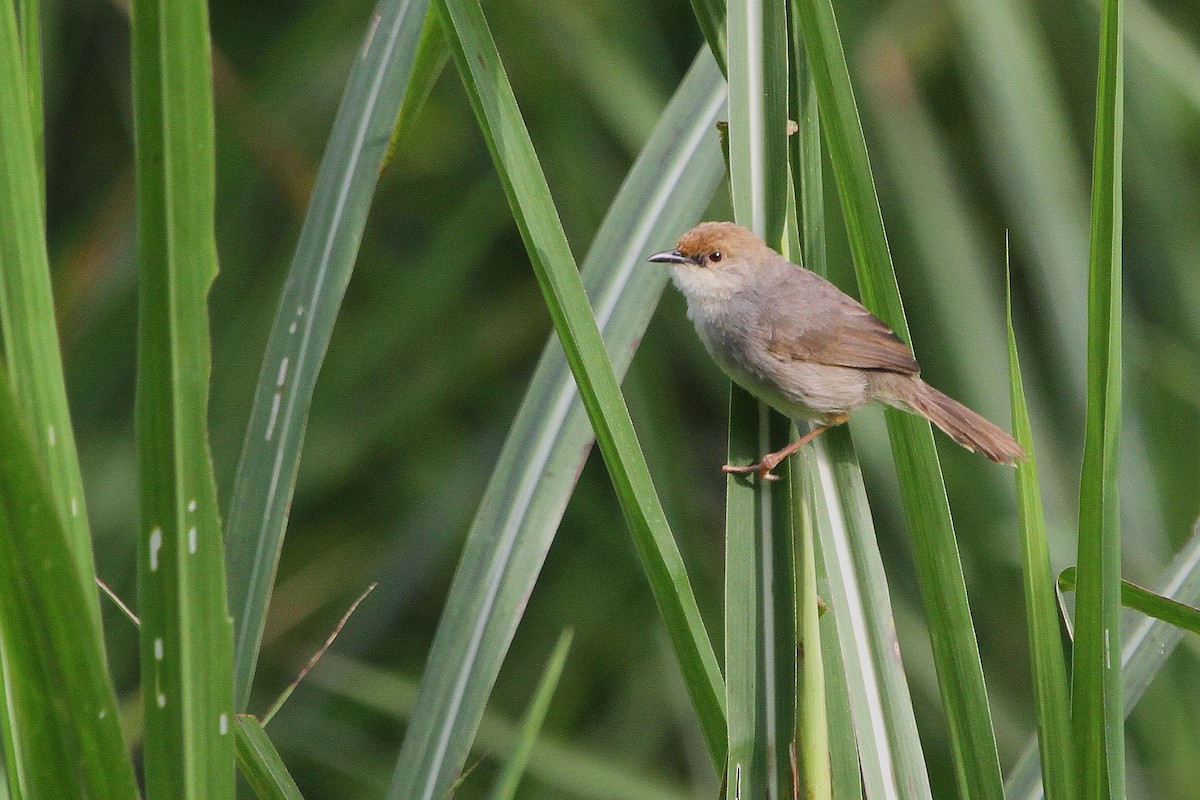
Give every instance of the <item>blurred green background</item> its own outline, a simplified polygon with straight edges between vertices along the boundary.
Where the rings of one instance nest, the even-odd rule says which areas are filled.
[[[383,174],[357,266],[317,389],[251,711],[264,710],[368,583],[380,585],[350,621],[328,660],[293,696],[270,730],[309,799],[380,796],[403,735],[403,709],[420,674],[467,526],[551,325],[469,105],[451,64]],[[1011,257],[1016,320],[1058,570],[1074,562],[1075,495],[1082,436],[1088,191],[1098,17],[1093,3],[864,1],[837,4],[917,356],[929,381],[1008,427],[1002,324],[1006,243]],[[1122,496],[1127,578],[1149,584],[1189,534],[1200,505],[1200,21],[1194,1],[1128,3],[1125,162],[1125,434]],[[507,739],[492,723],[519,718],[561,628],[576,629],[573,649],[546,727],[555,748],[540,751],[521,789],[527,797],[613,797],[626,777],[675,797],[712,797],[717,786],[645,581],[598,457],[586,466],[497,686],[480,745],[457,796],[482,796]],[[96,539],[98,572],[120,596],[134,599],[135,449],[132,433],[136,295],[127,18],[117,0],[45,4],[46,145],[49,237],[70,396]],[[217,105],[219,277],[212,292],[212,446],[223,505],[229,494],[265,340],[336,104],[371,14],[370,2],[215,2],[211,6]],[[622,179],[702,40],[687,2],[509,0],[486,10],[576,255],[581,257]],[[678,296],[669,288],[623,388],[713,637],[720,642],[726,382],[698,345]],[[1011,474],[942,440],[942,452],[1004,766],[1013,765],[1033,727]],[[887,563],[900,638],[938,797],[955,795],[943,721],[881,414],[865,410],[852,422]],[[1134,713],[1129,739],[1130,797],[1192,798],[1200,716],[1196,642],[1187,639]],[[137,642],[133,627],[106,604],[105,620],[115,680],[127,705],[137,696]],[[854,291],[835,195],[829,196],[832,277]],[[729,218],[722,189],[708,218]]]

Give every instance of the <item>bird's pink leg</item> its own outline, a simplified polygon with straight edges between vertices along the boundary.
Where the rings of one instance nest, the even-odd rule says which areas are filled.
[[[755,473],[763,480],[779,480],[781,477],[771,472],[777,465],[828,429],[844,422],[849,418],[849,414],[842,413],[832,416],[827,423],[816,426],[802,437],[783,448],[775,452],[764,455],[756,464],[746,465],[723,465],[722,471],[728,473]]]

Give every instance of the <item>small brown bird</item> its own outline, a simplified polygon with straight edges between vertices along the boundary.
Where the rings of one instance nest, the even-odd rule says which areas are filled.
[[[733,381],[786,416],[814,423],[810,432],[782,450],[764,456],[752,466],[724,465],[724,472],[755,473],[766,479],[778,479],[770,470],[829,427],[845,422],[854,409],[873,401],[925,417],[963,447],[980,452],[995,462],[1010,465],[1026,457],[1025,451],[1006,431],[924,382],[911,350],[887,325],[826,279],[785,259],[747,229],[729,222],[704,222],[681,236],[675,249],[650,256],[649,261],[670,264],[674,283],[687,299],[688,314],[707,350]]]

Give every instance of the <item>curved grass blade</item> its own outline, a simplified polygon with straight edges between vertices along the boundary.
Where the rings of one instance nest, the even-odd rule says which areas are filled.
[[[57,512],[62,520],[85,594],[87,611],[99,625],[99,602],[94,583],[94,565],[81,476],[67,401],[44,230],[42,169],[39,151],[41,116],[31,113],[35,103],[26,87],[31,79],[21,61],[22,53],[31,56],[19,37],[13,3],[5,2],[0,9],[0,324],[9,379],[18,402],[35,433],[34,442],[39,462],[43,464]],[[37,3],[23,4],[22,27],[27,27],[30,16],[36,15]]]
[[[929,422],[889,408],[886,417],[914,550],[918,579],[929,623],[940,689],[948,720],[960,791],[964,798],[1002,798],[1000,768],[982,670],[947,498]],[[910,339],[893,270],[861,126],[830,0],[796,0],[792,6],[797,12],[816,88],[823,126],[842,205],[858,280],[865,304],[906,340]]]
[[[543,732],[532,749],[525,775],[550,788],[553,795],[604,800],[695,800],[696,792],[675,781],[667,781],[622,764],[611,757]],[[312,683],[339,697],[376,712],[390,720],[403,721],[411,716],[419,691],[417,682],[332,652],[308,676]],[[513,748],[519,735],[518,724],[490,709],[483,714],[472,746],[473,760],[488,758]],[[338,759],[339,753],[313,746],[313,737],[304,729],[294,725],[272,733],[281,750],[320,759],[322,752],[334,768],[347,759]],[[313,719],[313,727],[319,727],[328,720]],[[293,713],[300,715],[306,713],[298,707]]]
[[[725,18],[725,0],[691,0],[694,12],[699,26],[714,58],[723,74],[727,74],[725,38],[726,31]]]
[[[17,9],[20,41],[20,50],[23,60],[28,103],[29,119],[33,121],[31,128],[33,133],[34,159],[38,175],[40,207],[44,214],[45,204],[44,152],[44,96],[42,74],[42,60],[40,0],[19,0]]]
[[[428,778],[444,792],[464,762],[489,695],[592,441],[593,433],[560,342],[554,336],[545,349],[494,470],[468,537],[430,654],[392,785],[410,787],[397,796],[418,796],[416,786]],[[617,376],[624,375],[668,277],[643,263],[644,256],[694,223],[709,202],[724,171],[719,149],[712,135],[713,125],[725,106],[725,86],[713,61],[702,53],[682,83],[611,206],[583,264],[582,277]],[[719,715],[701,725],[720,736],[718,762],[724,761],[724,719],[721,694],[716,696]]]
[[[1155,676],[1174,651],[1184,632],[1179,627],[1148,617],[1122,630],[1122,695],[1125,715],[1127,718]],[[1193,605],[1200,605],[1200,524],[1196,524],[1188,542],[1164,572],[1160,581],[1155,584],[1155,593]],[[1040,800],[1044,796],[1037,756],[1037,740],[1030,742],[1006,782],[1006,795],[1013,800]]]
[[[427,13],[416,47],[416,51],[403,100],[397,113],[396,121],[380,168],[381,172],[386,171],[394,154],[395,149],[413,127],[423,107],[449,60],[449,49],[437,15]]]
[[[300,458],[305,425],[315,383],[351,273],[390,134],[407,86],[429,0],[381,0],[373,16],[359,57],[354,63],[333,127],[267,345],[236,476],[228,522],[229,605],[235,621],[235,694],[237,708],[244,708],[249,695]]]
[[[1102,15],[1093,172],[1092,231],[1088,289],[1088,401],[1080,495],[1078,558],[1079,581],[1075,614],[1072,685],[1072,722],[1076,741],[1081,743],[1077,755],[1081,797],[1120,797],[1124,795],[1124,718],[1121,712],[1120,591],[1121,554],[1117,480],[1121,423],[1121,153],[1123,122],[1123,62],[1122,5],[1120,0],[1105,0]]]
[[[232,625],[227,609],[223,544],[207,436],[208,385],[210,373],[207,294],[217,269],[214,233],[214,150],[212,86],[207,7],[203,0],[168,3],[150,0],[132,6],[134,116],[136,140],[139,278],[137,422],[140,495],[138,570],[142,684],[145,695],[145,776],[148,797],[197,800],[232,798],[235,790],[232,724]]]
[[[255,717],[239,714],[236,718],[236,746],[238,763],[242,774],[260,800],[304,800],[299,790],[262,725]]]
[[[1031,457],[1017,466],[1017,497],[1022,548],[1024,596],[1031,654],[1039,746],[1049,800],[1072,800],[1077,797],[1075,774],[1076,753],[1070,726],[1070,691],[1055,599],[1045,521],[1038,481],[1036,460],[1012,321],[1010,292],[1007,305],[1008,358],[1014,436]]]
[[[94,797],[134,800],[138,797],[133,771],[118,722],[115,694],[108,674],[101,628],[88,609],[87,593],[78,578],[67,534],[6,376],[0,376],[0,598],[0,660],[3,664],[5,713],[9,728],[4,752],[11,794],[17,799]]]
[[[573,630],[567,629],[560,636],[552,652],[521,726],[518,739],[490,795],[491,800],[514,800],[518,785],[527,765],[563,670],[573,637]]]
[[[1134,610],[1186,631],[1200,634],[1200,609],[1194,607],[1157,593],[1126,580],[1121,580],[1121,602],[1124,607]],[[1077,590],[1077,568],[1071,567],[1066,569],[1059,575],[1058,583],[1059,590],[1065,592]]]

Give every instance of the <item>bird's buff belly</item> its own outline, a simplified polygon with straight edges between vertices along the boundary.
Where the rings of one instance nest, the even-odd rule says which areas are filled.
[[[772,363],[750,367],[726,358],[714,350],[709,350],[714,358],[732,380],[757,398],[791,419],[815,422],[822,422],[847,413],[870,400],[867,383],[861,370],[799,361],[780,361],[772,358]],[[786,392],[780,384],[790,387]]]

